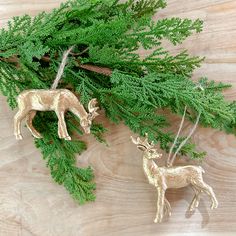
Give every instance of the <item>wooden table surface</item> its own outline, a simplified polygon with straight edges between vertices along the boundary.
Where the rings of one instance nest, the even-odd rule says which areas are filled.
[[[193,138],[199,149],[207,151],[208,155],[202,164],[206,171],[205,178],[206,182],[213,186],[219,201],[219,208],[213,211],[209,209],[210,201],[206,196],[201,200],[199,208],[194,214],[189,215],[186,211],[193,196],[192,190],[188,188],[168,192],[167,196],[170,201],[173,212],[173,216],[162,224],[153,224],[156,208],[156,193],[154,188],[148,184],[144,176],[142,168],[141,154],[129,140],[130,132],[126,127],[109,124],[105,117],[99,117],[109,130],[106,137],[111,146],[107,147],[98,143],[91,137],[84,138],[88,144],[88,150],[82,155],[78,157],[78,165],[82,166],[91,165],[95,171],[97,187],[97,201],[80,207],[75,203],[63,188],[53,182],[39,152],[35,147],[29,131],[24,128],[25,139],[21,141],[16,141],[13,135],[13,117],[16,111],[11,111],[6,104],[6,99],[0,96],[0,232],[0,236],[94,236],[111,236],[188,235],[236,235],[236,138],[214,130],[199,127]],[[205,21],[204,31],[187,39],[183,44],[177,47],[167,45],[174,54],[182,48],[188,48],[193,55],[207,56],[201,68],[195,72],[194,77],[205,76],[215,80],[232,83],[234,87],[226,92],[227,99],[236,99],[236,0],[168,0],[168,7],[158,13],[158,17],[172,16],[187,17],[194,19],[198,17]],[[7,20],[12,16],[27,13],[34,15],[43,10],[49,10],[59,5],[59,0],[0,0],[0,27],[5,26]],[[175,130],[180,119],[172,116],[173,130]],[[190,127],[188,123],[184,128],[186,133]]]

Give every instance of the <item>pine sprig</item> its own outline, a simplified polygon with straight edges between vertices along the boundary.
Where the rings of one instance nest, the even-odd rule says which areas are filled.
[[[157,9],[166,7],[166,2],[163,0],[141,0],[137,1],[131,0],[129,1],[130,3],[131,9],[136,13],[135,16],[138,17],[149,15],[153,15],[155,13]]]
[[[53,180],[59,184],[64,186],[76,201],[78,201],[81,205],[87,201],[95,200],[95,196],[93,192],[95,189],[95,185],[92,181],[94,176],[91,168],[80,168],[76,167],[76,163],[75,154],[81,154],[86,148],[85,143],[78,140],[72,141],[65,141],[58,138],[57,133],[57,122],[55,114],[46,114],[40,113],[34,120],[34,125],[40,132],[43,136],[43,139],[35,139],[36,147],[40,148],[44,159],[47,161],[47,166],[49,167]]]
[[[8,29],[0,29],[0,90],[5,95],[11,108],[16,108],[16,96],[25,89],[49,89],[56,75],[61,59],[62,53],[74,44],[73,52],[70,56],[59,87],[68,88],[80,97],[80,101],[86,108],[90,98],[97,98],[108,119],[116,123],[122,122],[134,132],[140,135],[149,134],[150,139],[160,144],[160,148],[168,152],[175,135],[167,131],[170,124],[165,116],[160,112],[164,109],[168,109],[173,113],[182,115],[186,104],[188,108],[187,118],[193,122],[200,111],[201,115],[200,124],[222,130],[236,135],[236,103],[225,101],[222,91],[230,86],[202,78],[198,81],[204,89],[203,91],[196,89],[196,84],[191,79],[194,69],[200,66],[203,58],[189,55],[186,50],[174,55],[164,48],[162,42],[165,38],[175,45],[180,43],[193,33],[201,32],[203,23],[200,19],[192,20],[188,19],[172,18],[153,20],[153,15],[166,6],[166,0],[129,0],[123,3],[117,0],[70,0],[48,13],[43,12],[33,18],[28,15],[14,17],[8,24]],[[69,132],[75,134],[74,138],[71,142],[60,140],[57,134],[57,119],[54,113],[41,113],[35,117],[34,125],[43,135],[43,139],[35,140],[36,146],[40,149],[55,182],[63,185],[80,204],[95,199],[94,192],[93,173],[91,168],[81,168],[76,166],[75,155],[85,150],[85,144],[78,139],[83,134],[78,119],[68,112],[66,118]],[[196,151],[195,144],[189,142],[180,150],[180,154],[193,158],[202,159],[205,153]],[[94,123],[90,131],[98,141],[105,142],[102,135],[106,129],[100,124]],[[146,51],[146,56],[142,59],[138,53],[141,48]],[[180,137],[177,143],[178,145],[184,137]]]

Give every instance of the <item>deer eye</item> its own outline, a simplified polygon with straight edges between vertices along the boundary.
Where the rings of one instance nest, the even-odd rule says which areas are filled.
[[[83,119],[82,121],[81,119],[81,125],[83,126],[87,126],[88,124],[87,120]]]

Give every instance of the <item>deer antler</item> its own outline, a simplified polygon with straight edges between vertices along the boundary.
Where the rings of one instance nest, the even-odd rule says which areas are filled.
[[[143,141],[139,138],[141,137],[137,137],[137,139],[134,139],[131,135],[131,138],[132,142],[138,146],[138,147],[142,146],[140,147],[145,147],[146,149],[150,149],[154,147],[154,143],[153,140],[150,144],[148,140],[148,135],[149,134],[145,133],[145,139]]]
[[[97,99],[95,98],[91,100],[90,101],[88,105],[89,115],[89,119],[92,120],[97,116],[100,114],[96,112],[99,108],[100,107],[96,106],[97,102]]]

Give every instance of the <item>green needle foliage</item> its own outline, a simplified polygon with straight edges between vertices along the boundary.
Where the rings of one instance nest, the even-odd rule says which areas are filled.
[[[150,139],[158,143],[163,150],[168,151],[175,135],[167,131],[170,124],[161,111],[167,109],[176,114],[182,115],[186,105],[188,108],[186,117],[193,123],[200,112],[201,114],[200,123],[204,126],[226,131],[236,135],[236,102],[226,102],[221,91],[231,86],[201,78],[196,84],[191,79],[194,69],[200,66],[203,58],[189,55],[185,50],[174,56],[163,47],[162,41],[166,39],[176,46],[193,33],[201,31],[203,22],[198,19],[194,20],[175,18],[160,19],[154,22],[152,18],[155,13],[166,6],[165,0],[131,0],[121,3],[117,0],[70,0],[48,14],[43,12],[33,18],[28,15],[13,18],[8,24],[7,29],[0,29],[0,89],[7,98],[11,108],[16,108],[16,97],[22,90],[35,88],[49,89],[56,75],[64,51],[74,45],[73,53],[69,56],[69,60],[59,87],[68,88],[80,96],[80,100],[86,107],[90,99],[97,98],[108,119],[118,124],[122,122],[137,134],[142,135],[148,133]],[[95,199],[94,192],[93,173],[91,168],[76,168],[75,154],[80,154],[86,147],[84,143],[77,138],[84,133],[80,130],[78,119],[68,112],[66,118],[69,132],[74,134],[73,141],[59,140],[57,133],[57,118],[54,113],[39,112],[34,120],[34,126],[43,134],[43,139],[34,140],[36,145],[41,151],[53,178],[57,183],[62,184],[80,204]],[[203,158],[206,153],[196,151],[195,145],[189,142],[181,150],[181,154],[197,159]],[[101,124],[93,124],[92,133],[98,141],[104,142],[102,135],[105,129]],[[147,50],[146,57],[141,58],[138,52],[139,49]],[[180,144],[184,137],[180,137],[176,144]],[[204,90],[196,89],[199,83]]]

